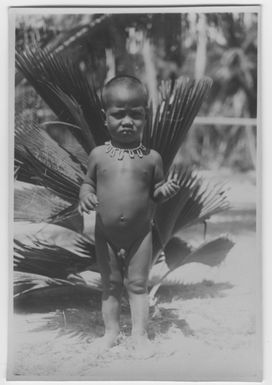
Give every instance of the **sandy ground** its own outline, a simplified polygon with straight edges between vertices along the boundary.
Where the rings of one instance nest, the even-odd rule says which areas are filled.
[[[148,332],[156,355],[147,359],[139,359],[134,357],[129,348],[130,319],[128,308],[124,306],[122,314],[122,336],[120,344],[100,357],[96,357],[91,348],[94,340],[104,332],[100,312],[92,310],[95,304],[66,307],[61,309],[16,311],[12,331],[12,346],[9,353],[9,379],[61,379],[116,380],[208,380],[229,381],[234,380],[255,381],[260,380],[261,373],[260,320],[260,257],[257,247],[255,229],[255,188],[252,182],[247,180],[245,186],[240,180],[232,184],[232,195],[233,211],[215,216],[208,226],[207,237],[212,237],[228,231],[236,243],[220,267],[210,268],[196,263],[187,265],[176,271],[172,277],[181,283],[176,286],[163,287],[159,292],[159,310],[155,312],[152,308]],[[184,232],[183,236],[197,244],[202,235],[202,227],[197,226]],[[239,199],[244,195],[245,199]]]

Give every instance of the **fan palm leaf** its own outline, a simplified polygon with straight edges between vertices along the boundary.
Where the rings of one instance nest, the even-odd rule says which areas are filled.
[[[180,186],[180,190],[178,194],[170,200],[158,206],[155,215],[155,221],[162,244],[164,247],[172,236],[183,228],[192,224],[202,222],[215,213],[225,210],[229,207],[228,201],[223,189],[219,186],[213,186],[205,184],[201,178],[197,176],[197,174],[181,166],[176,166],[170,169],[169,175],[176,174],[178,177],[178,181]]]
[[[51,278],[55,278],[66,279],[69,274],[80,272],[86,269],[95,262],[95,257],[90,254],[89,250],[86,250],[86,254],[83,253],[79,255],[57,246],[44,243],[38,240],[33,245],[27,245],[15,239],[14,241],[15,245],[14,250],[14,269],[18,271],[44,275]]]
[[[71,301],[72,296],[76,295],[77,301],[85,296],[89,300],[91,295],[98,293],[99,289],[94,288],[90,285],[85,285],[84,281],[78,282],[74,282],[70,280],[60,279],[54,279],[44,276],[36,274],[17,272],[14,273],[14,299],[19,302],[26,299],[29,304],[29,300],[39,301],[37,303],[43,303],[50,298],[53,301],[58,301],[63,304],[63,300],[69,298],[69,301]]]
[[[79,161],[84,169],[87,164],[88,160],[88,154],[80,142],[79,143],[78,137],[80,134],[80,128],[74,125],[68,123],[57,121],[48,121],[41,124],[40,126],[45,129],[49,136],[57,142],[59,146],[65,149],[69,153],[73,160],[77,162]]]
[[[54,286],[67,285],[73,285],[75,284],[66,280],[56,279],[45,276],[38,274],[34,274],[27,272],[28,273],[17,271],[15,271],[14,276],[14,296],[15,298],[29,293],[35,290],[38,290]]]
[[[20,242],[26,245],[36,248],[37,241],[44,245],[56,246],[80,256],[84,256],[90,255],[94,258],[95,257],[94,248],[94,242],[86,236],[75,231],[71,230],[55,224],[47,223],[42,222],[38,224],[36,223],[16,222],[15,227],[15,233],[14,238]]]
[[[93,135],[96,145],[103,144],[109,137],[103,121],[101,104],[93,86],[89,84],[88,79],[80,69],[70,61],[62,56],[57,54],[53,54],[41,49],[32,49],[28,48],[24,53],[16,53],[16,64],[18,69],[23,73],[25,77],[52,110],[58,117],[62,121],[78,125],[80,120],[83,124],[82,129],[86,137]],[[87,152],[91,150],[92,143],[88,143]]]
[[[57,98],[66,106],[70,113],[75,124],[75,128],[77,126],[80,132],[75,131],[75,135],[82,145],[88,154],[95,146],[95,142],[91,131],[85,118],[81,107],[78,103],[73,97],[66,94],[57,86],[48,83],[48,89],[50,89],[55,96]]]
[[[67,32],[62,32],[58,35],[52,40],[47,43],[46,48],[47,52],[54,53],[58,53],[62,52],[63,53],[72,46],[80,47],[80,41],[85,40],[87,37],[95,35],[104,25],[105,21],[113,15],[109,14],[104,14],[102,15],[98,15],[98,17],[93,19],[88,25],[81,25],[77,27],[71,29]],[[24,76],[20,70],[15,73],[15,85],[18,86],[24,77]],[[44,46],[40,47],[44,49]],[[74,56],[71,57],[74,59]]]
[[[78,159],[75,162],[75,157],[72,158],[70,154],[59,146],[43,129],[33,122],[27,122],[17,117],[15,125],[15,159],[20,162],[24,177],[30,176],[28,182],[37,183],[43,185],[56,193],[61,198],[69,202],[74,203],[78,200],[79,189],[84,176],[84,168]],[[18,174],[18,179],[20,179],[20,170]]]
[[[150,137],[149,146],[157,151],[161,154],[166,172],[168,170],[190,127],[201,105],[206,92],[210,89],[213,81],[209,78],[205,78],[198,80],[192,80],[185,77],[181,77],[175,82],[174,87],[170,81],[162,82],[160,89],[161,101],[153,117],[152,114],[152,109],[150,110],[149,125],[147,129]],[[147,135],[143,138],[147,141]]]
[[[38,186],[26,183],[17,182],[15,183],[14,200],[14,218],[15,222],[17,221],[34,222],[39,223],[48,221],[49,219],[65,209],[65,208],[70,207],[70,203],[60,198],[51,192],[43,186]]]
[[[168,270],[158,281],[152,288],[149,293],[151,301],[154,302],[155,295],[165,279],[172,272],[176,269],[186,264],[195,262],[204,264],[213,267],[220,265],[226,257],[228,253],[235,244],[226,236],[222,236],[212,240],[204,243],[194,250],[190,252],[186,245],[183,241],[176,237],[173,237],[168,243],[165,249],[165,253],[168,254],[168,264],[166,257],[166,262],[168,266]]]

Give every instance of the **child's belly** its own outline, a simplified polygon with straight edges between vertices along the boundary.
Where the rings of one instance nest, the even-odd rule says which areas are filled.
[[[150,229],[154,208],[154,204],[150,198],[149,194],[146,192],[143,194],[137,193],[129,194],[111,189],[106,191],[101,194],[98,194],[99,205],[97,209],[97,221],[100,228],[109,239],[118,248],[128,248],[132,242],[140,237],[142,233],[146,233]]]

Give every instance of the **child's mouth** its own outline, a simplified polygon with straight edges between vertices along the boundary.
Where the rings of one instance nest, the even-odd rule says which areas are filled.
[[[125,135],[129,134],[129,135],[133,133],[133,130],[129,129],[123,129],[121,132],[121,134]]]

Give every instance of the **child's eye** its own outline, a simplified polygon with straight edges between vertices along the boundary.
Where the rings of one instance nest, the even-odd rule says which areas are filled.
[[[122,112],[113,112],[115,113],[111,113],[111,116],[115,118],[116,119],[121,119],[124,115],[124,113]]]
[[[130,118],[137,119],[142,119],[143,117],[143,113],[138,111],[134,111],[132,112],[131,112],[130,116],[132,117]]]

